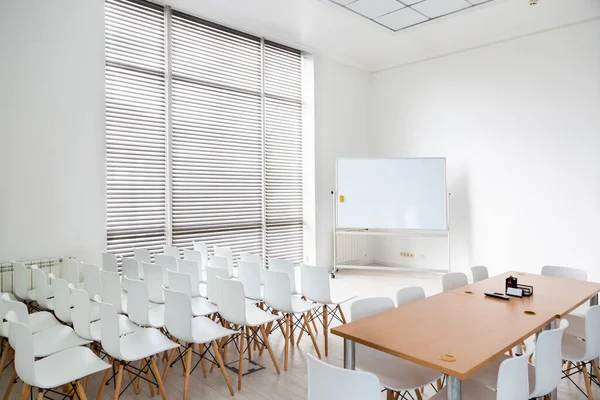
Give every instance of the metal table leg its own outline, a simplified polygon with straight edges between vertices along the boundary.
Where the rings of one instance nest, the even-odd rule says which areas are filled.
[[[555,329],[557,329],[559,325],[559,319],[553,319],[553,320],[541,330],[545,331]],[[554,389],[550,394],[550,400],[557,400],[557,389]]]
[[[461,380],[457,378],[451,376],[447,376],[447,400],[461,400],[462,396]]]
[[[344,339],[344,368],[347,369],[355,370],[355,342],[352,341],[347,339]]]
[[[590,307],[598,305],[598,294],[597,294],[590,298],[589,303]],[[600,365],[600,358],[597,358],[595,359],[596,365]],[[600,379],[600,377],[595,377],[599,379]]]

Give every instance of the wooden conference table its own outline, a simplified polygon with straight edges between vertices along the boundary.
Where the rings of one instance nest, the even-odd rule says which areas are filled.
[[[458,289],[443,293],[332,329],[331,333],[344,338],[344,368],[355,369],[355,342],[424,366],[448,375],[447,386],[447,400],[461,400],[461,381],[468,378],[495,358],[504,353],[538,331],[557,328],[558,320],[589,300],[591,305],[598,304],[599,283],[580,281],[511,271]],[[504,292],[505,280],[509,275],[517,276],[519,283],[534,286],[534,293],[532,297],[512,298],[508,301],[486,297],[483,292]],[[550,397],[556,400],[556,390]]]

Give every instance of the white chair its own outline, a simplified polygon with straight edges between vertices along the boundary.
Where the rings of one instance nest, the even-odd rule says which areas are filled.
[[[413,398],[412,390],[417,399],[422,399],[420,389],[438,380],[437,389],[441,388],[441,374],[433,370],[362,345],[356,343],[356,368],[373,373],[378,377],[385,389],[391,393],[396,392],[403,398]],[[387,298],[369,298],[357,300],[351,304],[351,320],[355,321],[390,310],[394,308],[394,300]],[[405,288],[400,295],[401,305],[414,301],[419,288]]]
[[[66,384],[71,384],[80,399],[86,399],[85,389],[79,381],[85,377],[110,368],[110,365],[98,358],[90,349],[81,346],[69,348],[51,355],[40,360],[35,361],[34,341],[30,327],[25,324],[12,321],[10,329],[14,331],[17,338],[15,345],[15,371],[24,383],[21,393],[23,398],[28,399],[29,389],[38,388],[37,400],[43,400],[44,392],[54,388],[58,388]]]
[[[78,260],[71,258],[63,258],[63,260],[59,267],[59,278],[65,279],[68,283],[73,284],[77,288],[81,288],[80,279],[80,264]]]
[[[321,267],[302,265],[301,270],[301,286],[303,289],[302,293],[306,299],[322,305],[322,309],[320,313],[310,317],[312,320],[320,316],[322,320],[324,334],[325,350],[325,356],[328,356],[329,339],[328,341],[329,328],[334,319],[345,325],[346,321],[341,305],[355,298],[356,296],[349,296],[331,295],[330,274],[327,267]]]
[[[163,274],[163,270],[160,266],[156,264],[152,264],[142,263],[143,266],[144,282],[147,286],[148,296],[149,301],[158,304],[163,304],[164,302],[163,286],[168,287],[168,273],[166,280]]]
[[[82,273],[83,277],[83,289],[87,292],[90,299],[94,299],[95,295],[101,295],[102,290],[101,283],[101,271],[99,267],[95,265],[81,262],[80,265],[80,269]]]
[[[575,369],[575,373],[582,373],[588,398],[592,399],[593,397],[591,386],[590,374],[588,372],[588,367],[593,368],[596,377],[600,376],[600,372],[596,360],[600,355],[600,306],[596,305],[589,308],[586,313],[585,320],[585,332],[583,340],[573,335],[565,334],[562,341],[562,358],[568,362],[568,366],[565,372],[568,376],[574,374],[570,369]],[[569,367],[574,363],[578,366]]]
[[[240,261],[244,261],[258,264],[260,267],[260,284],[264,286],[264,275],[265,267],[264,263],[260,254],[248,253],[244,252],[240,254]]]
[[[380,385],[379,381],[376,375],[366,372],[345,369],[333,366],[319,360],[310,354],[307,354],[308,386],[308,400],[327,400],[334,399],[357,400],[381,400]]]
[[[285,324],[284,365],[284,371],[288,369],[289,347],[294,344],[294,332],[297,328],[307,332],[310,336],[315,350],[319,358],[321,358],[321,354],[309,321],[309,313],[317,309],[320,305],[303,300],[299,297],[293,295],[288,274],[281,272],[272,271],[270,269],[265,271],[264,302],[274,310],[283,314],[283,322]],[[283,323],[279,321],[279,324]]]
[[[517,357],[511,357],[503,361],[499,367],[497,385],[496,383],[497,390],[495,391],[476,381],[469,379],[462,382],[462,396],[467,399],[488,400],[529,400],[529,388],[527,364],[528,355],[524,355]],[[440,390],[436,394],[429,398],[429,400],[446,400],[446,390]]]
[[[127,303],[125,295],[121,287],[121,283],[119,274],[115,272],[111,272],[102,270],[101,275],[102,292],[99,297],[102,302],[114,305],[120,313],[125,314],[127,313]]]
[[[175,258],[175,259],[179,259],[181,256],[179,248],[178,248],[174,246],[163,246],[163,254],[167,256],[171,256]]]
[[[118,271],[118,263],[116,255],[106,252],[101,252],[102,256],[102,270],[105,271],[117,273]]]
[[[72,324],[72,319],[71,308],[72,304],[70,291],[69,287],[69,283],[64,279],[60,278],[56,278],[52,280],[52,285],[54,294],[54,298],[55,304],[54,313],[58,319],[64,323],[68,324]]]
[[[529,398],[543,398],[557,388],[562,376],[562,370],[561,345],[563,338],[563,334],[568,325],[568,321],[562,320],[559,325],[559,328],[541,332],[538,336],[536,343],[535,360],[535,366],[528,364],[528,371],[529,381],[534,383],[534,387],[529,395]],[[470,379],[477,381],[492,389],[497,390],[498,375],[500,366],[503,361],[512,357],[506,355],[501,355],[473,375]]]
[[[233,250],[229,247],[224,247],[215,245],[214,247],[213,245],[214,255],[216,256],[223,257],[227,260],[228,270],[230,274],[230,278],[234,276],[234,263]]]
[[[473,266],[475,267],[471,267],[471,270],[473,278],[473,282],[476,282],[490,278],[489,277],[489,273],[487,267],[483,266]]]
[[[35,301],[35,291],[32,287],[31,282],[31,276],[29,268],[22,263],[18,262],[12,262],[13,272],[13,290],[16,297],[22,301],[29,302]]]
[[[455,273],[448,273],[442,276],[442,284],[443,292],[447,292],[468,285],[468,279],[465,273],[457,272]]]
[[[206,294],[205,292],[205,285],[206,284],[202,285],[200,275],[201,272],[198,261],[185,259],[183,260],[179,260],[179,273],[185,274],[189,276],[190,280],[191,288],[191,297],[199,297]],[[201,287],[204,287],[204,293],[202,292]]]
[[[166,306],[165,313],[166,328],[170,336],[186,343],[184,352],[180,357],[184,358],[184,365],[185,374],[183,396],[184,400],[188,398],[189,379],[192,369],[192,360],[193,354],[198,355],[202,363],[208,355],[212,356],[210,361],[218,365],[232,397],[235,394],[221,356],[220,340],[236,333],[226,328],[205,317],[194,317],[192,298],[187,294],[175,290],[165,289]],[[176,349],[172,349],[168,358],[162,378],[165,382]],[[200,345],[200,353],[195,353],[194,348],[196,344]],[[214,355],[210,353],[205,347],[212,348]],[[206,368],[202,364],[205,379],[206,377]]]
[[[425,293],[423,288],[418,286],[412,286],[414,287],[409,287],[398,290],[396,294],[396,306],[399,307],[402,305],[408,304],[420,300],[425,299],[426,297]]]
[[[209,258],[208,253],[208,248],[206,244],[207,243],[194,241],[193,244],[193,250],[196,251],[200,252],[202,254],[202,258],[204,263],[202,267],[205,268],[208,266],[208,262]]]
[[[186,260],[196,262],[198,270],[197,274],[200,282],[205,282],[205,269],[209,259],[205,259],[202,252],[190,249],[183,249],[184,258],[184,262]],[[181,269],[181,259],[179,263]]]
[[[292,261],[288,260],[274,258],[270,258],[268,267],[270,271],[281,272],[286,273],[289,277],[292,294],[296,295],[300,295],[302,294],[300,290],[297,286],[295,269]]]
[[[31,267],[33,282],[35,289],[35,297],[39,307],[45,310],[54,310],[54,300],[52,290],[45,272],[41,269],[34,265]],[[51,273],[49,278],[54,279],[54,277]]]
[[[129,289],[127,293],[128,315],[129,319],[136,324],[142,327],[162,328],[165,326],[164,317],[164,304],[157,305],[151,308],[148,293],[148,288],[145,281],[131,280],[125,277],[123,281],[127,281]]]
[[[217,313],[217,306],[205,298],[199,297],[191,297],[192,286],[191,283],[190,277],[186,274],[169,271],[169,288],[178,292],[185,294],[191,298],[191,311],[194,316],[208,316]]]
[[[243,284],[239,281],[221,278],[216,278],[218,281],[218,311],[223,319],[236,327],[236,334],[231,337],[230,342],[239,338],[239,348],[240,350],[238,372],[238,390],[241,390],[244,352],[245,348],[248,352],[248,356],[251,361],[252,347],[251,342],[255,340],[264,348],[266,347],[275,368],[278,374],[280,373],[279,367],[276,360],[269,342],[267,325],[282,318],[255,307],[247,307],[246,298]],[[248,346],[243,345],[248,339]]]
[[[541,274],[546,276],[550,276],[568,279],[587,281],[587,274],[585,270],[567,267],[557,266],[552,266],[548,265],[542,267]]]
[[[144,263],[148,263],[148,264],[152,263],[152,259],[151,254],[149,250],[144,248],[134,248],[134,257],[138,262],[139,273],[139,277],[143,279],[143,271],[142,264]]]
[[[163,400],[167,400],[166,394],[160,374],[154,356],[178,347],[178,345],[170,340],[158,330],[151,328],[141,328],[129,334],[123,336],[119,336],[119,325],[117,315],[117,310],[112,304],[101,303],[101,341],[102,347],[109,357],[109,361],[117,371],[115,379],[115,400],[120,396],[124,370],[136,376],[141,369],[141,375],[150,380],[154,379]],[[97,399],[102,399],[104,388],[111,370],[107,370],[102,379]],[[130,364],[137,361],[141,361],[139,368]]]
[[[248,299],[263,302],[263,294],[261,289],[260,274],[261,276],[260,270],[261,268],[259,264],[252,262],[244,261],[240,260],[238,263],[238,280],[243,283],[245,292]]]
[[[138,261],[132,258],[122,257],[122,277],[126,277],[132,280],[139,280],[140,276],[139,275],[139,265]],[[121,284],[124,291],[128,291],[127,282],[122,278]]]
[[[101,342],[101,320],[95,321],[91,321],[90,315],[91,313],[91,304],[87,294],[84,290],[78,289],[72,289],[71,293],[74,305],[72,314],[73,320],[73,328],[78,335],[82,338],[96,342]],[[119,314],[118,316],[119,328],[119,334],[124,335],[132,332],[140,328],[135,324],[125,315]]]
[[[172,256],[162,255],[155,255],[155,263],[153,264],[160,266],[162,271],[163,277],[163,281],[165,284],[165,286],[168,286],[168,270],[178,272],[178,262],[176,258]]]
[[[56,326],[62,325],[51,312],[43,311],[28,314],[25,308],[26,314],[18,314],[19,320],[27,324],[34,333]],[[0,297],[0,317],[3,318],[8,311],[12,310],[18,313],[20,311],[6,305],[6,303],[12,301],[16,303],[20,303],[15,299],[11,299],[10,295],[4,292]],[[0,336],[4,337],[8,337],[8,322],[3,322],[0,328]]]
[[[229,274],[227,269],[207,267],[207,297],[210,302],[214,304],[218,304],[218,278],[229,279]]]
[[[229,274],[229,264],[227,260],[227,258],[221,256],[211,255],[210,258],[209,267],[213,268],[224,269],[228,271]]]

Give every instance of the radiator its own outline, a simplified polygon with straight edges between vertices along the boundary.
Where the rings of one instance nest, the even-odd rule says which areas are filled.
[[[336,234],[336,257],[337,263],[352,262],[363,260],[367,257],[367,236],[356,234]],[[358,229],[354,231],[362,231]]]
[[[52,273],[57,277],[59,274],[59,267],[63,259],[61,256],[56,258],[50,258],[19,261],[28,266],[36,265],[41,269],[43,269],[47,274]],[[13,269],[12,262],[0,262],[0,290],[5,293],[13,293]],[[32,282],[32,277],[30,273],[30,285]]]

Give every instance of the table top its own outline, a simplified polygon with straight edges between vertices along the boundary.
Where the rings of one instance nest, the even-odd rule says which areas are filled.
[[[333,334],[419,364],[460,379],[466,379],[493,360],[541,329],[556,317],[566,314],[600,291],[600,284],[529,274],[519,275],[514,271],[449,292],[443,293],[366,318],[331,329]],[[529,298],[512,298],[508,301],[485,297],[483,291],[504,292],[504,278],[511,274],[517,277],[520,283],[534,285],[534,295]],[[455,361],[447,361],[446,355],[452,356]],[[523,311],[534,311],[533,316]],[[465,291],[474,292],[469,295]]]

